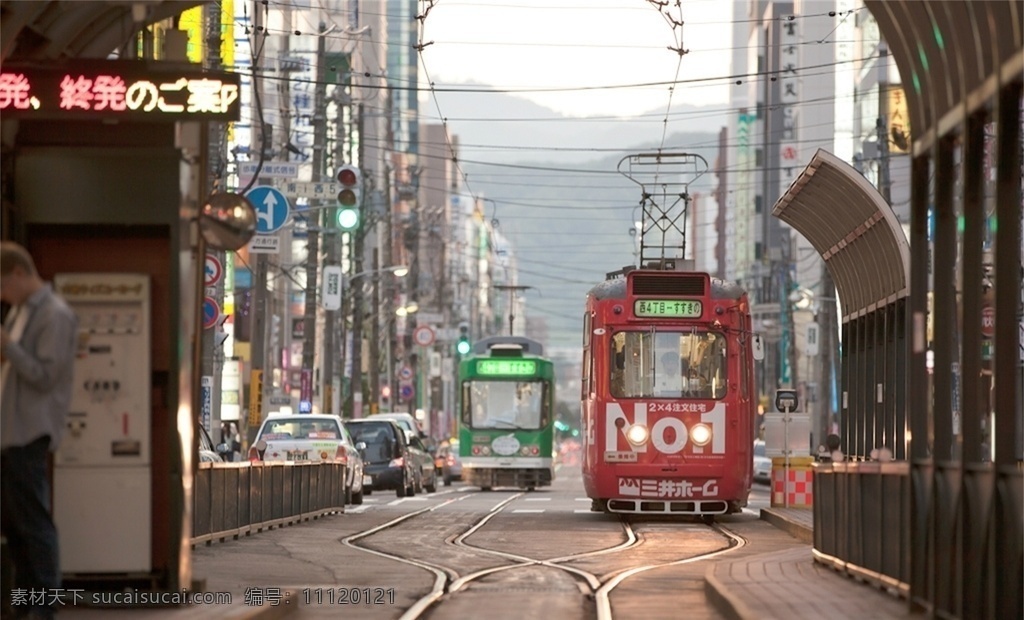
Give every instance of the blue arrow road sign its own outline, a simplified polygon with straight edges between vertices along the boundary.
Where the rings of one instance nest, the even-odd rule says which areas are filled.
[[[257,233],[262,234],[273,233],[282,227],[289,217],[290,211],[290,206],[286,197],[278,190],[272,187],[264,186],[256,186],[245,195],[255,208],[257,219]]]

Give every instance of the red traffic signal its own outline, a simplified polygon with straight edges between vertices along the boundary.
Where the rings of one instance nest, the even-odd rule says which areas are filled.
[[[361,191],[361,172],[357,167],[347,164],[340,166],[336,175],[337,180],[341,187],[337,197],[337,201],[341,207],[356,208],[359,206]]]

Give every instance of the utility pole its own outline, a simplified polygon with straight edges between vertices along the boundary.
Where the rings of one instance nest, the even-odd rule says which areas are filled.
[[[879,45],[878,78],[878,86],[879,96],[878,101],[879,111],[876,123],[878,156],[879,160],[879,174],[878,183],[879,189],[887,204],[891,204],[891,190],[887,122],[889,112],[888,105],[888,53],[886,44],[884,42]]]
[[[384,368],[386,381],[389,388],[389,409],[398,410],[395,406],[398,396],[395,380],[395,363],[397,344],[397,333],[393,303],[396,290],[393,279],[389,278],[384,280],[386,284],[384,291],[383,302],[378,308],[386,320],[386,344]],[[392,174],[389,172],[383,175],[383,185],[382,192],[385,205],[385,230],[383,236],[383,254],[387,264],[394,264],[394,204],[391,185]],[[392,124],[392,109],[393,101],[390,86],[385,89],[385,105],[384,103],[387,136],[386,143],[390,145],[394,143]]]
[[[256,259],[252,298],[252,321],[250,338],[251,346],[251,362],[249,406],[246,435],[248,445],[252,445],[263,419],[264,389],[263,373],[266,360],[265,346],[267,335],[266,311],[267,307],[267,258],[265,253],[257,253]],[[262,56],[255,56],[252,68],[253,93],[258,117],[258,144],[250,144],[250,152],[257,152],[262,160],[267,140],[266,129],[262,121],[262,97],[263,81],[259,66]],[[262,26],[262,11],[253,10],[253,38],[266,37],[267,33]],[[257,50],[263,50],[263,42],[254,42],[253,47]]]
[[[221,434],[220,412],[221,394],[221,370],[223,358],[218,328],[223,320],[222,316],[212,328],[202,330],[201,417],[208,433],[215,443],[227,441]],[[204,133],[206,137],[209,169],[203,172],[205,178],[201,188],[208,195],[218,188],[224,149],[222,123],[205,122]],[[220,28],[221,8],[216,3],[203,6],[203,20],[205,32],[206,56],[204,66],[217,71],[221,68],[220,48],[221,44]],[[224,268],[212,286],[205,286],[207,295],[213,297],[220,308],[224,299]],[[226,255],[224,251],[207,249],[204,255],[197,255],[196,260],[205,263],[207,254],[224,266]]]
[[[320,33],[317,50],[317,84],[315,90],[315,157],[319,157],[319,163],[314,163],[314,172],[316,179],[321,181],[325,179],[323,162],[326,149],[326,122],[326,49],[325,24],[321,22],[318,27]],[[325,324],[323,353],[321,367],[321,411],[327,413],[337,413],[335,406],[334,377],[336,373],[335,366],[335,350],[338,346],[335,340],[339,315],[337,310],[327,309],[325,313]],[[340,238],[336,228],[336,210],[332,208],[320,209],[324,214],[318,217],[324,222],[325,266],[336,266],[340,264],[339,251]],[[343,115],[339,100],[336,124],[336,152],[334,158],[334,168],[337,172],[341,160]]]
[[[420,263],[419,258],[420,234],[419,209],[419,170],[412,170],[411,181],[413,189],[412,208],[404,233],[404,239],[408,245],[410,259],[409,285],[408,290],[411,297],[406,302],[418,300]],[[413,347],[413,332],[415,328],[415,318],[407,318],[406,329],[404,336],[404,349],[415,380],[415,392],[408,402],[408,413],[415,415],[418,401],[421,397],[422,389],[418,356]]]
[[[362,418],[362,332],[364,316],[363,305],[363,287],[361,283],[352,287],[353,311],[352,334],[352,380],[351,384],[352,412],[354,418]],[[353,243],[352,274],[363,273],[364,237],[369,228],[366,216],[366,201],[370,188],[367,175],[362,175],[364,179],[364,190],[360,193],[359,216],[359,226],[352,233]],[[362,165],[364,151],[363,128],[363,104],[359,102],[356,106],[356,129],[358,140],[358,165]]]
[[[505,290],[509,291],[509,314],[508,318],[509,322],[509,335],[514,336],[514,330],[515,308],[515,293],[519,291],[524,291],[533,287],[529,286],[515,285],[495,285],[492,287],[498,290]]]
[[[372,269],[375,274],[373,287],[371,295],[371,305],[374,310],[370,341],[369,392],[370,414],[377,413],[379,409],[380,389],[380,327],[381,305],[380,300],[379,249],[373,248]]]
[[[316,338],[317,289],[317,272],[319,257],[319,235],[324,217],[321,209],[311,208],[318,205],[311,205],[308,229],[308,248],[306,264],[306,284],[301,375],[300,414],[306,406],[312,411]],[[326,146],[326,117],[324,113],[326,93],[325,74],[325,24],[320,22],[317,53],[317,81],[314,94],[314,143],[312,161],[313,173],[317,181],[321,181],[324,162],[324,153]]]

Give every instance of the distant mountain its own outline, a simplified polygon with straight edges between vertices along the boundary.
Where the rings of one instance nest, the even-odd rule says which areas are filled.
[[[459,137],[463,159],[510,162],[524,162],[544,159],[552,163],[585,162],[596,158],[593,153],[554,150],[546,151],[542,158],[536,155],[537,151],[515,148],[519,147],[560,149],[609,148],[632,148],[642,145],[658,145],[661,140],[665,117],[665,109],[656,109],[635,117],[598,117],[582,118],[567,116],[516,95],[494,92],[490,86],[474,83],[456,85],[479,92],[436,92],[437,102],[429,101],[420,106],[427,119],[423,122],[436,122],[438,106],[446,119],[451,132]],[[717,133],[718,129],[726,124],[728,116],[724,107],[700,107],[680,105],[673,108],[667,125],[673,135]],[[666,140],[665,148],[679,150],[688,144]],[[505,147],[499,150],[478,147]]]
[[[526,293],[528,315],[546,320],[551,347],[579,347],[585,293],[609,272],[635,263],[636,238],[629,232],[639,218],[640,187],[616,171],[619,161],[628,154],[650,152],[662,144],[663,112],[637,118],[583,120],[562,115],[520,97],[499,93],[437,93],[438,104],[459,144],[460,164],[470,181],[469,186],[474,195],[490,198],[488,216],[499,219],[499,230],[511,243],[520,276],[519,284],[534,287]],[[712,165],[717,151],[717,133],[726,120],[723,114],[680,105],[668,126],[674,131],[664,140],[665,149],[700,154]],[[690,187],[691,193],[711,191],[715,179],[710,171]]]

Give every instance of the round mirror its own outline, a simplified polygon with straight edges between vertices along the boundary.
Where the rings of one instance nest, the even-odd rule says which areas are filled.
[[[202,208],[199,215],[199,225],[202,236],[211,248],[234,251],[247,244],[256,231],[256,216],[255,209],[245,197],[234,193],[227,192],[212,194],[207,202]]]

